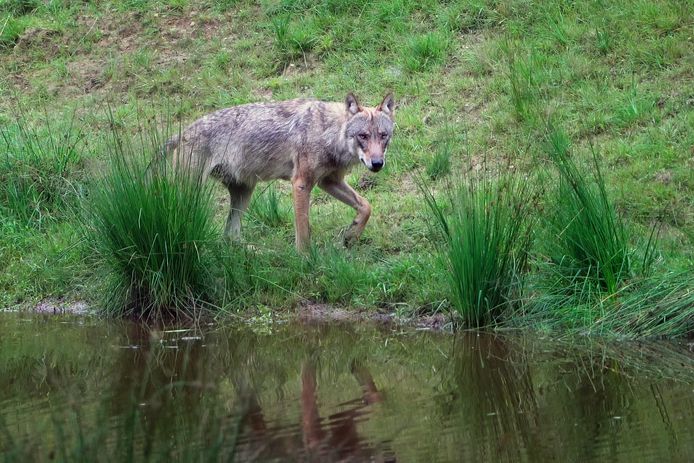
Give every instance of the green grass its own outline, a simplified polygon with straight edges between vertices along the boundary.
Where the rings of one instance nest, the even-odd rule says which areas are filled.
[[[439,204],[429,191],[425,193],[434,220],[440,229],[440,234],[434,234],[433,239],[438,242],[441,234],[441,249],[443,264],[448,274],[454,308],[467,326],[476,327],[493,324],[521,293],[522,276],[530,249],[532,224],[531,210],[533,203],[527,184],[508,174],[498,174],[490,176],[486,172],[482,174],[473,174],[452,186],[446,205]]]
[[[114,130],[110,143],[110,169],[94,192],[86,224],[91,231],[96,253],[105,266],[112,283],[105,305],[108,314],[141,319],[197,318],[199,312],[223,302],[217,299],[220,288],[224,290],[238,275],[224,271],[235,262],[227,252],[220,256],[219,231],[213,220],[214,212],[210,184],[202,184],[201,173],[183,168],[174,169],[168,160],[159,159],[157,152],[164,139],[154,134],[140,134],[140,144]]]
[[[453,141],[450,134],[444,133],[440,140],[437,141],[433,157],[429,161],[426,167],[426,175],[432,180],[436,180],[449,174],[451,170],[451,158],[453,154]]]
[[[74,117],[66,122],[44,117],[36,124],[31,124],[20,118],[0,128],[0,217],[16,221],[22,226],[41,228],[50,220],[64,212],[80,194],[79,178],[83,160],[82,149],[82,134],[74,124]]]
[[[589,329],[590,332],[602,334],[617,333],[625,337],[634,338],[673,337],[677,336],[690,337],[694,334],[694,287],[690,273],[683,271],[665,271],[636,280],[619,295],[613,307],[608,307]]]
[[[690,272],[694,265],[694,180],[691,174],[692,119],[689,32],[693,20],[691,8],[676,0],[648,2],[543,2],[471,0],[444,3],[434,0],[320,1],[288,0],[263,2],[134,0],[126,2],[0,2],[0,129],[19,139],[12,125],[18,106],[27,108],[21,122],[44,137],[45,120],[53,121],[72,111],[89,156],[77,159],[62,177],[24,161],[14,161],[22,175],[7,175],[27,191],[52,184],[60,199],[53,207],[47,196],[27,194],[22,221],[3,198],[3,234],[0,238],[0,301],[4,306],[31,305],[46,296],[94,300],[102,290],[91,281],[107,281],[101,266],[97,272],[91,251],[75,238],[82,226],[71,211],[100,188],[97,180],[110,164],[103,138],[111,123],[130,134],[142,120],[168,114],[185,124],[210,111],[235,104],[302,97],[341,101],[353,90],[364,104],[376,104],[389,89],[397,95],[396,129],[384,171],[374,176],[357,167],[347,181],[371,202],[374,212],[360,244],[347,252],[339,247],[340,234],[353,218],[353,211],[316,190],[313,196],[311,223],[315,252],[327,260],[302,260],[293,253],[289,188],[278,181],[274,198],[259,185],[254,204],[244,223],[244,242],[249,245],[242,266],[247,279],[231,306],[293,307],[306,299],[364,309],[384,309],[413,313],[445,305],[454,298],[443,282],[443,270],[434,265],[436,250],[430,239],[430,219],[414,179],[425,177],[438,201],[445,182],[455,183],[468,157],[504,166],[513,158],[514,169],[546,189],[535,219],[545,219],[554,209],[555,177],[534,175],[547,166],[546,121],[563,128],[571,146],[571,159],[581,171],[592,163],[591,144],[599,154],[604,192],[591,183],[588,190],[595,200],[606,193],[630,254],[626,261],[612,250],[597,258],[616,264],[577,274],[576,282],[591,282],[591,303],[564,306],[568,318],[591,324],[601,315],[594,301],[615,288],[618,294],[642,277],[643,248],[655,222],[659,222],[658,249],[652,271]],[[571,252],[552,253],[538,245],[555,244],[556,230],[540,226],[529,268],[530,293],[549,258]],[[214,225],[220,227],[226,215],[227,191],[213,187]],[[51,276],[45,263],[66,270],[63,281]],[[564,259],[574,268],[592,258]],[[108,105],[113,108],[113,121],[100,109]],[[584,230],[580,248],[593,240]]]
[[[549,155],[559,173],[558,187],[554,193],[553,206],[549,216],[552,240],[548,244],[551,261],[557,269],[557,273],[565,276],[565,282],[559,285],[567,288],[574,287],[578,292],[594,288],[600,293],[614,294],[623,282],[632,275],[632,256],[627,229],[607,193],[597,154],[593,151],[592,179],[583,169],[579,169],[569,153],[569,141],[564,133],[555,129],[551,129],[548,135]]]
[[[447,36],[440,33],[427,33],[412,38],[406,49],[405,62],[405,67],[409,70],[413,72],[423,71],[431,67],[443,63],[449,44],[449,40]]]
[[[274,183],[270,183],[267,187],[262,188],[258,188],[259,191],[255,193],[247,211],[249,218],[270,228],[282,227],[291,224],[293,220],[291,209],[291,204],[283,203],[279,192]]]

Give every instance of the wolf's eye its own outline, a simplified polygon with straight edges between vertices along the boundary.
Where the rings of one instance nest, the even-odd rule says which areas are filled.
[[[386,140],[384,139],[388,138],[388,134],[384,132],[380,134],[381,139]]]
[[[367,140],[369,138],[368,135],[369,134],[361,133],[357,135],[360,140]]]

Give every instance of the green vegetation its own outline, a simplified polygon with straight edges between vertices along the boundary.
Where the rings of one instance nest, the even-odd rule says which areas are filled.
[[[280,198],[279,193],[274,183],[270,183],[266,188],[259,189],[260,191],[255,194],[249,206],[247,213],[251,219],[255,220],[271,228],[278,227],[292,223],[293,217],[292,217],[289,205],[283,205]]]
[[[71,205],[79,193],[77,185],[82,159],[79,146],[82,133],[71,123],[59,128],[53,126],[53,121],[45,120],[41,127],[30,126],[21,119],[0,128],[0,152],[3,156],[0,160],[0,215],[4,220],[16,222],[20,227],[45,228],[49,221],[54,220]]]
[[[415,180],[422,177],[437,204],[446,204],[448,196],[470,186],[467,170],[484,158],[492,166],[512,166],[519,183],[538,194],[531,219],[537,224],[525,274],[511,273],[526,285],[487,303],[495,319],[516,325],[534,320],[535,325],[643,335],[691,334],[694,252],[694,179],[692,175],[691,49],[688,45],[693,18],[691,8],[679,1],[554,2],[424,1],[269,0],[264,2],[139,0],[124,2],[0,1],[0,215],[0,306],[29,306],[46,297],[97,301],[110,272],[83,238],[82,210],[100,195],[103,173],[115,170],[106,135],[112,124],[130,139],[141,121],[167,115],[183,125],[216,108],[249,102],[305,97],[339,101],[351,90],[366,104],[376,104],[388,89],[396,94],[396,130],[385,170],[376,176],[357,168],[348,179],[373,205],[373,214],[362,241],[352,250],[340,248],[340,233],[353,217],[353,211],[316,190],[311,215],[314,250],[307,259],[293,252],[290,189],[283,183],[259,187],[244,223],[244,245],[236,248],[211,238],[220,274],[206,283],[243,275],[231,285],[214,283],[218,295],[198,294],[204,300],[227,309],[291,307],[306,300],[393,311],[405,316],[437,308],[461,307],[458,293],[446,285],[448,268],[441,265],[432,238],[431,217]],[[476,205],[480,227],[488,213],[482,206],[504,204],[491,198],[502,185],[489,177],[464,203]],[[216,183],[212,187],[213,229],[225,219],[227,191]],[[450,224],[461,211],[447,205],[440,211]],[[141,247],[137,254],[144,259],[150,252]],[[489,263],[506,259],[491,253]]]
[[[200,173],[183,168],[174,169],[167,160],[160,160],[157,155],[163,144],[163,138],[154,133],[145,138],[145,146],[136,144],[115,131],[109,145],[110,171],[96,184],[85,228],[91,231],[96,256],[105,263],[112,285],[108,288],[105,306],[110,314],[146,319],[177,318],[183,316],[196,319],[196,312],[212,303],[219,302],[215,296],[218,289],[233,288],[233,282],[239,278],[231,270],[224,272],[236,259],[228,252],[220,252],[218,237],[220,232],[213,222],[214,212],[209,184],[203,183]]]
[[[655,274],[657,231],[654,227],[641,249],[633,248],[626,224],[616,211],[607,193],[597,154],[593,151],[593,179],[570,158],[568,141],[562,132],[552,129],[549,134],[549,151],[560,176],[547,221],[547,235],[553,237],[540,247],[549,255],[544,259],[541,252],[536,259],[538,270],[531,285],[530,297],[518,312],[508,317],[510,323],[537,327],[544,326],[604,334],[610,333],[628,337],[674,336],[691,334],[694,329],[694,288],[688,271],[662,271]],[[643,256],[639,262],[635,260],[638,255]]]
[[[615,293],[623,282],[631,275],[632,266],[630,256],[629,241],[625,225],[609,199],[601,172],[597,155],[593,152],[594,171],[595,177],[592,182],[584,171],[580,170],[569,155],[568,138],[561,132],[554,131],[549,134],[550,155],[559,172],[559,185],[554,194],[553,209],[550,213],[550,227],[554,238],[548,244],[551,261],[557,270],[557,274],[564,277],[559,284],[565,288],[576,292],[591,291],[594,287],[597,292]]]
[[[442,241],[434,234],[435,241],[443,243],[441,253],[449,278],[454,307],[468,326],[488,325],[497,321],[505,308],[518,298],[521,285],[520,275],[524,272],[530,247],[532,223],[531,208],[533,204],[527,184],[508,174],[490,174],[484,165],[482,173],[474,174],[467,178],[451,192],[447,207],[439,204],[430,192],[425,192],[430,207],[443,236]]]

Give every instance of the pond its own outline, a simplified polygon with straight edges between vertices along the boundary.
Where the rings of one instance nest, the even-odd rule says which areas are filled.
[[[406,461],[577,461],[656,461],[685,462],[694,459],[694,358],[686,344],[609,342],[581,339],[561,343],[538,335],[462,333],[455,335],[387,325],[343,323],[305,324],[211,325],[196,329],[156,331],[132,323],[107,321],[86,317],[66,317],[0,313],[0,448],[6,461]]]

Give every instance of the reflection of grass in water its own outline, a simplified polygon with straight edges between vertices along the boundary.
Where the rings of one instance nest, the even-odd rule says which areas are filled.
[[[31,409],[24,417],[23,435],[12,422],[15,407],[5,411],[6,424],[0,423],[0,440],[9,452],[8,461],[33,461],[43,459],[54,449],[57,460],[118,461],[222,460],[233,455],[240,460],[248,440],[244,430],[243,447],[237,438],[240,422],[223,414],[238,416],[253,408],[246,399],[254,392],[268,419],[279,409],[285,425],[297,429],[298,374],[304,361],[316,362],[321,417],[330,416],[331,404],[336,411],[345,409],[331,398],[359,397],[359,387],[349,370],[356,358],[374,375],[375,384],[387,394],[385,406],[375,413],[369,424],[359,423],[360,436],[376,441],[388,440],[404,420],[421,434],[409,433],[409,438],[390,441],[401,460],[424,440],[433,461],[447,461],[463,449],[471,455],[524,456],[523,449],[531,449],[534,461],[584,461],[567,457],[594,446],[593,436],[586,432],[575,433],[575,419],[586,425],[579,429],[604,431],[603,423],[612,423],[610,411],[627,402],[631,412],[644,419],[625,439],[657,435],[658,455],[669,455],[661,418],[650,401],[652,384],[666,392],[665,407],[675,395],[688,393],[693,373],[684,371],[692,358],[684,351],[662,343],[612,343],[584,338],[560,343],[548,338],[463,332],[454,337],[431,333],[396,333],[373,326],[278,327],[274,336],[260,335],[237,326],[205,335],[205,349],[198,345],[176,351],[154,346],[172,344],[171,338],[188,335],[163,333],[149,348],[117,350],[115,362],[107,358],[108,349],[74,349],[78,345],[99,342],[112,327],[98,326],[89,335],[76,326],[51,330],[49,339],[39,341],[52,349],[66,349],[55,340],[70,339],[73,349],[54,362],[67,368],[52,378],[51,393],[56,409],[42,424],[33,419],[41,410]],[[8,352],[0,349],[0,371],[6,372],[21,359],[20,378],[12,390],[30,391],[44,379],[39,378],[41,351]],[[141,345],[150,341],[150,332],[129,333],[128,344]],[[562,439],[562,448],[544,445],[547,439]],[[574,396],[575,385],[583,387],[581,402]],[[663,383],[663,378],[681,379],[685,384]],[[96,395],[101,403],[83,402]],[[74,390],[72,402],[65,390]],[[683,429],[686,423],[674,423],[677,429]],[[61,423],[61,431],[54,429],[55,423]],[[4,437],[10,431],[13,442]],[[413,402],[419,413],[412,414]],[[272,454],[267,445],[262,451]]]
[[[685,345],[661,340],[632,342],[626,342],[612,338],[577,336],[552,337],[540,336],[503,336],[511,344],[510,351],[521,353],[530,362],[541,362],[569,374],[575,374],[587,376],[593,379],[609,371],[629,379],[639,379],[649,381],[671,380],[684,383],[691,383],[694,379],[694,371],[691,367],[693,360],[691,354]],[[510,361],[516,362],[515,354],[510,357]]]
[[[173,355],[165,348],[156,347],[139,357],[129,349],[124,352],[122,367],[130,372],[115,380],[114,395],[107,394],[100,403],[94,404],[84,400],[76,389],[66,400],[51,406],[48,417],[36,419],[22,432],[19,427],[11,426],[0,414],[0,435],[3,441],[2,451],[6,462],[43,461],[232,461],[235,455],[240,423],[246,413],[244,400],[236,400],[233,412],[223,405],[229,392],[221,385],[205,384],[201,373],[190,348],[186,348],[184,354]],[[119,394],[118,383],[128,388],[123,394]],[[171,366],[171,358],[184,358]],[[237,396],[238,390],[230,396]]]

